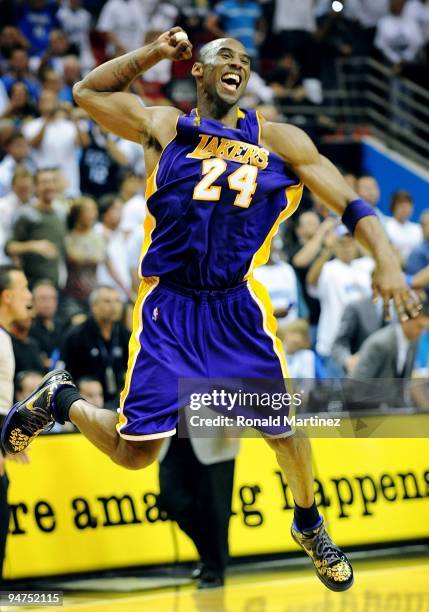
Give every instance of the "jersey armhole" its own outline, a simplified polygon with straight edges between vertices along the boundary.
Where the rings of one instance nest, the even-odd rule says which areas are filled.
[[[176,139],[178,132],[178,121],[182,115],[178,115],[176,120],[174,129],[175,133],[168,143],[162,149],[158,161],[149,177],[147,179],[147,183],[146,187],[145,194],[146,201],[154,194],[157,189],[157,183],[156,179],[159,168],[160,163],[164,154],[167,149],[172,143]]]

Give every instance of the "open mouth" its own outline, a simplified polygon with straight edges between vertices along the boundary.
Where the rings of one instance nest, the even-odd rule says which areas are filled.
[[[235,93],[238,89],[240,85],[242,80],[240,74],[230,72],[223,75],[221,79],[222,85],[223,83],[224,88],[231,92]]]

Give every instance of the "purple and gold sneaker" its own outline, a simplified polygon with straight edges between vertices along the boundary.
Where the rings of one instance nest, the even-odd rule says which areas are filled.
[[[326,587],[334,591],[344,591],[348,589],[352,586],[354,580],[352,567],[345,554],[332,541],[326,531],[322,520],[321,524],[315,528],[307,531],[299,532],[293,524],[291,530],[292,537],[306,552],[313,562],[317,576]]]
[[[74,381],[69,373],[63,370],[56,370],[48,373],[42,380],[36,389],[25,399],[15,404],[10,410],[3,425],[1,433],[1,443],[3,448],[7,453],[14,454],[25,450],[33,439],[44,431],[49,431],[57,419],[55,412],[55,395],[63,387],[75,387]]]

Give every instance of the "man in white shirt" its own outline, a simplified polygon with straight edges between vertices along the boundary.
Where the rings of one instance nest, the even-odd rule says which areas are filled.
[[[314,0],[302,0],[298,2],[295,0],[276,0],[273,21],[273,28],[274,32],[279,33],[287,31],[304,31],[312,33],[316,31],[316,8]]]
[[[23,128],[24,135],[31,146],[34,160],[38,169],[53,168],[60,167],[63,171],[68,183],[66,194],[69,197],[77,197],[80,193],[80,183],[78,159],[79,146],[86,144],[88,139],[87,134],[83,132],[77,120],[70,113],[70,118],[65,118],[58,113],[58,101],[54,92],[44,89],[40,95],[39,104],[40,117],[29,122]]]
[[[391,0],[390,13],[381,18],[378,22],[374,44],[381,52],[388,62],[394,65],[399,65],[404,62],[411,62],[415,61],[424,44],[422,33],[420,28],[415,20],[407,18],[404,8],[405,4],[405,0]]]
[[[21,270],[13,266],[4,265],[0,267],[0,394],[0,425],[13,403],[15,362],[9,329],[14,320],[28,318],[28,308],[31,304],[32,296],[28,288],[27,279]],[[7,502],[8,479],[5,470],[5,457],[0,450],[0,580],[1,580],[10,512]],[[19,453],[18,462],[29,462],[25,453]]]
[[[411,194],[404,190],[393,193],[390,206],[392,217],[386,220],[385,228],[388,238],[399,253],[403,262],[407,259],[412,250],[420,244],[423,240],[423,234],[422,227],[417,223],[412,222],[409,220],[413,212],[413,200]]]
[[[429,43],[429,4],[428,0],[408,0],[405,6],[403,11],[404,15],[407,19],[412,19],[417,22],[420,28],[425,44]]]
[[[145,7],[145,3],[140,0],[108,0],[101,11],[97,25],[97,30],[105,33],[110,44],[112,54],[120,54],[142,47],[145,33],[148,27]]]
[[[371,295],[371,275],[374,265],[373,259],[369,257],[359,257],[358,245],[344,226],[340,225],[335,231],[335,239],[333,247],[335,258],[330,261],[326,261],[326,254],[322,252],[315,261],[310,269],[308,277],[310,283],[309,292],[320,300],[321,313],[318,326],[316,348],[323,360],[329,375],[334,375],[334,370],[330,369],[330,361],[332,347],[337,334],[344,309],[351,302]]]
[[[276,0],[273,21],[273,30],[277,37],[277,50],[280,55],[291,53],[300,65],[303,77],[317,76],[317,63],[314,56],[314,44],[313,35],[316,30],[316,3],[312,0]]]
[[[82,4],[81,0],[69,0],[68,4],[63,4],[58,11],[57,16],[61,24],[62,29],[67,33],[70,42],[78,46],[80,53],[80,59],[84,74],[94,66],[94,58],[92,53],[89,35],[91,28],[91,16],[89,12],[81,6]]]

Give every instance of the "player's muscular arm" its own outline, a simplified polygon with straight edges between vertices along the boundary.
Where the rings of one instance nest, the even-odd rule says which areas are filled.
[[[357,195],[330,161],[319,153],[311,139],[300,129],[291,125],[266,122],[262,126],[262,144],[283,158],[287,164],[306,186],[339,215],[343,214],[348,204],[358,199]],[[399,316],[404,319],[418,314],[418,308],[414,297],[409,294],[398,260],[395,256],[381,225],[376,216],[365,216],[357,222],[354,233],[355,238],[372,253],[377,263],[377,268],[373,277],[374,295],[382,295],[385,306],[385,317],[389,317],[389,299],[394,299]]]
[[[330,161],[319,153],[311,139],[300,129],[287,124],[264,123],[262,137],[267,146],[282,157],[293,171],[309,189],[330,207],[338,216],[343,214],[347,205],[354,200],[359,199],[357,195]],[[356,238],[376,257],[391,257],[391,248],[379,221],[374,217],[365,217],[359,221],[356,230]]]
[[[74,100],[96,121],[106,129],[122,137],[139,143],[155,141],[163,148],[174,135],[175,122],[181,111],[167,107],[144,107],[138,97],[127,91],[134,79],[163,59],[179,60],[191,58],[192,46],[187,38],[176,44],[174,35],[182,29],[175,28],[163,34],[154,42],[127,54],[109,61],[96,68],[73,87]]]
[[[343,213],[347,204],[358,197],[352,188],[348,185],[334,165],[326,158],[320,154],[312,141],[303,130],[291,125],[266,122],[262,124],[262,140],[267,147],[284,159],[287,164],[306,186],[339,215]]]

